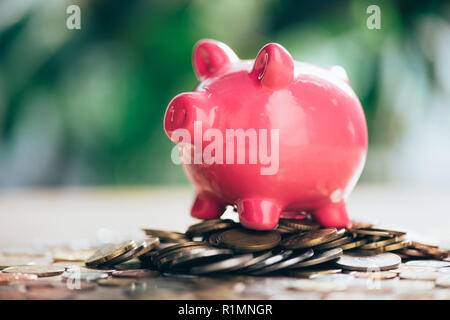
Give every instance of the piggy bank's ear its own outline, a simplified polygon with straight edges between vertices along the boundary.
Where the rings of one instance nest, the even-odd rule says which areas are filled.
[[[344,68],[338,65],[335,65],[329,68],[329,70],[339,78],[349,84],[350,84],[350,81],[346,72]]]
[[[280,45],[275,43],[269,43],[262,48],[256,56],[253,68],[250,74],[265,87],[276,90],[276,89],[280,89],[288,85],[293,80],[294,72],[294,62],[288,51]]]
[[[218,41],[207,39],[199,41],[194,47],[193,54],[193,67],[198,79],[203,80],[215,74],[229,66],[233,62],[239,60],[235,53],[226,45]]]

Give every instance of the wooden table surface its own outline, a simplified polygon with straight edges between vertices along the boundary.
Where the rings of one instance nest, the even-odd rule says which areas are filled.
[[[0,248],[15,248],[63,245],[68,244],[80,246],[91,241],[109,242],[142,235],[140,228],[146,227],[182,231],[196,221],[188,215],[194,192],[190,186],[183,187],[144,187],[122,188],[70,188],[0,190]],[[378,185],[369,185],[359,184],[350,197],[348,205],[352,218],[367,221],[376,221],[383,226],[405,230],[414,235],[438,242],[443,247],[450,248],[450,211],[449,206],[450,186]],[[225,214],[231,218],[236,214],[230,211]]]

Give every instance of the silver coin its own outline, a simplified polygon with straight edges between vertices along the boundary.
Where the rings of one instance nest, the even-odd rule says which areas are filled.
[[[276,263],[278,263],[288,258],[293,254],[293,250],[277,250],[272,252],[272,256],[260,262],[250,266],[242,271],[242,272],[247,273],[251,273],[257,270],[259,270],[267,267]]]
[[[399,275],[400,279],[415,280],[422,280],[435,281],[441,274],[435,271],[401,271]]]
[[[437,268],[450,267],[450,262],[448,262],[437,260],[412,260],[405,263],[406,265],[411,266],[428,267]]]
[[[307,260],[303,261],[291,266],[290,268],[292,269],[308,267],[317,265],[337,259],[343,254],[343,250],[340,248],[335,248],[325,251],[313,256]]]
[[[160,265],[165,268],[166,266],[172,270],[178,269],[177,270],[192,266],[200,264],[206,260],[208,262],[214,261],[218,259],[222,259],[225,257],[231,256],[233,253],[230,249],[213,248],[209,248],[195,252],[183,251],[171,257],[169,256],[163,258],[164,262]]]
[[[177,243],[161,243],[154,248],[154,249],[147,252],[142,255],[141,255],[137,258],[143,263],[147,265],[152,265],[152,261],[153,257],[157,255],[159,252],[160,251],[169,247],[177,245]]]
[[[344,269],[350,270],[361,271],[373,271],[377,270],[381,271],[393,269],[397,268],[401,263],[401,258],[397,255],[393,253],[388,252],[382,253],[373,253],[365,251],[354,251],[343,254],[336,262],[336,265]]]
[[[206,245],[204,246],[193,246],[189,247],[179,250],[174,250],[173,252],[169,252],[163,255],[158,255],[153,257],[153,265],[159,269],[164,267],[166,265],[170,264],[174,260],[178,258],[185,257],[193,257],[194,255],[201,254],[208,251],[208,250],[212,250],[217,249]]]
[[[238,266],[234,268],[229,270],[231,272],[239,272],[251,266],[259,263],[269,258],[273,255],[272,251],[267,251],[269,252],[257,253],[253,253],[253,259],[249,260],[248,262]]]
[[[189,270],[193,274],[205,274],[219,272],[228,271],[226,270],[232,269],[239,265],[245,264],[253,258],[253,254],[245,254],[241,255],[235,256],[234,257],[213,263],[194,267]]]
[[[300,254],[294,254],[294,256],[287,259],[278,263],[271,265],[266,268],[261,269],[256,271],[251,274],[256,275],[260,275],[265,274],[284,269],[288,268],[301,262],[313,256],[315,252],[311,249],[308,250]]]

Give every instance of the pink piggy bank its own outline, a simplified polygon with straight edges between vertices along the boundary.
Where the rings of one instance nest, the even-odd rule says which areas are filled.
[[[261,49],[254,60],[240,60],[228,46],[215,40],[201,40],[195,46],[193,52],[193,66],[200,83],[193,92],[179,94],[169,103],[164,120],[164,128],[170,139],[177,144],[180,160],[187,175],[198,191],[190,215],[202,219],[219,218],[227,205],[236,205],[241,224],[248,229],[266,230],[275,228],[280,217],[307,210],[324,227],[350,227],[351,223],[346,208],[346,200],[356,183],[364,166],[368,144],[367,129],[364,113],[358,98],[352,89],[344,70],[337,66],[328,69],[302,62],[294,61],[290,54],[279,44],[269,43]]]

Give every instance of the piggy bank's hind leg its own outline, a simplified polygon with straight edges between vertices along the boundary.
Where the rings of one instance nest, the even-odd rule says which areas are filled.
[[[273,229],[277,226],[278,222],[282,209],[282,207],[275,203],[271,201],[258,199],[246,199],[241,201],[237,204],[240,221],[241,225],[245,227],[250,229],[263,230],[269,230]]]
[[[335,228],[350,227],[351,225],[351,221],[348,215],[345,202],[341,202],[339,203],[331,203],[325,206],[319,208],[313,211],[313,215],[316,220],[324,227],[337,227]]]
[[[191,216],[195,218],[202,219],[212,219],[219,218],[223,214],[225,210],[225,206],[215,201],[212,197],[205,194],[198,194],[195,199],[195,200],[191,209]]]

